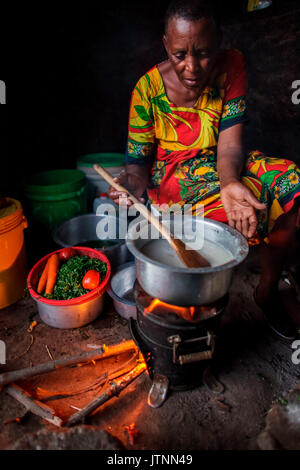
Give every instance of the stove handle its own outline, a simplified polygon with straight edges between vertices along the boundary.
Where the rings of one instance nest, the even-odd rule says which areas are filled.
[[[182,355],[178,355],[178,361],[180,365],[182,365],[200,361],[212,359],[213,355],[213,351],[211,350],[206,350],[200,352]]]
[[[179,335],[172,336],[168,338],[168,341],[173,344],[173,363],[178,363],[181,365],[187,364],[195,362],[199,362],[204,360],[208,360],[212,359],[215,347],[214,335],[208,331],[207,337],[198,338],[191,340],[182,341]],[[178,348],[180,344],[185,343],[197,341],[207,340],[207,345],[212,348],[204,351],[187,354],[182,355],[178,355]]]

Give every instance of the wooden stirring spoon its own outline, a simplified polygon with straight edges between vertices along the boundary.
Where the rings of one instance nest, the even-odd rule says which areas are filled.
[[[95,164],[93,167],[95,171],[113,187],[118,191],[125,192],[129,198],[135,205],[139,211],[161,234],[170,244],[186,267],[191,268],[199,268],[211,266],[210,264],[201,254],[194,250],[187,248],[184,242],[174,237],[160,221],[160,220],[151,213],[144,204],[143,204],[123,186],[114,181],[112,175],[99,165]]]

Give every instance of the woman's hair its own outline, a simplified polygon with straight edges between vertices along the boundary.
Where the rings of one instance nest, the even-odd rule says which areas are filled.
[[[189,21],[196,21],[202,18],[213,18],[219,31],[219,27],[220,29],[218,16],[214,5],[212,0],[173,0],[168,6],[165,16],[165,32],[167,32],[168,26],[170,19],[176,17],[185,19]]]

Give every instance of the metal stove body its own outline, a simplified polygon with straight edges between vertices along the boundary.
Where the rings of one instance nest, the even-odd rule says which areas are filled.
[[[136,281],[134,287],[134,294],[137,311],[137,320],[131,319],[130,327],[132,336],[143,355],[147,364],[149,375],[153,382],[155,394],[155,388],[159,387],[163,389],[168,388],[172,390],[187,390],[193,388],[201,383],[203,374],[208,365],[214,357],[218,327],[228,301],[228,294],[213,304],[204,306],[186,307],[180,307],[164,303],[147,294]]]

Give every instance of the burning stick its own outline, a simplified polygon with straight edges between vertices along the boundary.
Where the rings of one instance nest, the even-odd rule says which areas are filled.
[[[103,387],[108,380],[108,372],[105,373],[99,376],[96,381],[83,388],[76,391],[62,391],[58,394],[53,395],[48,391],[39,387],[36,388],[37,394],[37,398],[44,402],[49,401],[71,397],[93,391]],[[120,366],[110,372],[109,377],[109,381],[119,377],[132,370],[137,361],[138,354],[133,354],[129,361],[127,361]]]
[[[59,417],[55,415],[54,411],[48,406],[38,401],[33,399],[28,393],[21,388],[14,384],[11,385],[4,388],[4,389],[7,394],[14,398],[24,406],[25,406],[26,410],[31,412],[36,415],[59,427],[62,425],[62,421]]]
[[[63,367],[75,364],[89,362],[89,361],[107,358],[116,355],[132,351],[138,351],[134,341],[130,340],[125,342],[110,346],[103,345],[99,349],[82,353],[75,356],[68,356],[68,357],[52,361],[35,366],[13,371],[7,372],[0,374],[0,387],[7,384],[30,377],[44,373],[50,372]]]
[[[132,370],[117,381],[113,381],[108,390],[93,400],[85,407],[83,409],[72,415],[66,423],[65,426],[69,427],[80,422],[85,418],[93,411],[113,397],[118,396],[121,391],[125,388],[132,382],[141,374],[145,371],[147,367],[144,361],[137,364]]]

